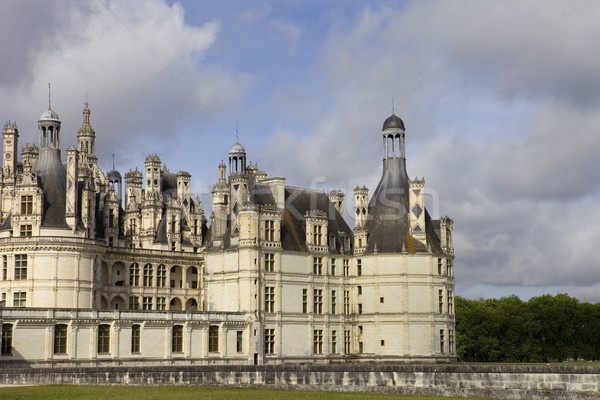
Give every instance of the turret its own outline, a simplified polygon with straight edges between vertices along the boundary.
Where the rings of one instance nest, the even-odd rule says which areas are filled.
[[[90,123],[90,110],[88,106],[88,102],[85,102],[83,112],[83,122],[77,133],[77,139],[78,143],[77,146],[79,153],[78,160],[80,169],[85,170],[92,170],[97,164],[97,158],[95,154],[95,132]]]
[[[339,214],[343,216],[344,214],[344,198],[345,196],[343,191],[339,190],[332,190],[328,192],[328,194],[329,200],[333,203],[335,207]]]
[[[5,125],[3,131],[3,175],[6,177],[14,175],[17,165],[17,160],[18,138],[19,137],[18,130],[16,123],[8,121]]]
[[[71,145],[67,150],[66,188],[66,193],[65,216],[67,224],[74,232],[77,228],[78,192],[77,188],[78,156],[78,150]]]
[[[145,161],[146,187],[146,195],[153,193],[161,194],[161,161],[158,155],[148,155]]]
[[[358,185],[354,190],[354,209],[355,227],[358,228],[363,227],[366,222],[368,218],[368,189],[364,185],[361,189]]]

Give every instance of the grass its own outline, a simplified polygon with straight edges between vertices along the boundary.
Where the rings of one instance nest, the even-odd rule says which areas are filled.
[[[354,399],[377,400],[463,400],[467,398],[449,397],[415,396],[376,393],[318,392],[272,389],[236,388],[189,386],[85,386],[63,385],[50,385],[48,386],[34,386],[4,387],[0,388],[0,399],[17,399],[21,400],[34,399],[84,399],[97,400],[104,399],[108,400],[159,399],[179,400],[186,399],[219,400],[225,399],[240,400],[277,400],[284,399],[339,400],[350,400]]]

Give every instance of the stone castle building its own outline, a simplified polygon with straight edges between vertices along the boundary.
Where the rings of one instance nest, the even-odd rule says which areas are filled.
[[[270,177],[247,160],[244,147],[237,141],[229,150],[228,165],[220,163],[218,180],[212,191],[212,214],[208,222],[198,198],[190,195],[191,175],[184,171],[170,172],[156,154],[147,156],[142,170],[128,171],[123,178],[117,170],[101,172],[95,152],[96,134],[90,122],[90,110],[86,102],[76,145],[67,147],[65,161],[61,156],[61,120],[49,106],[38,121],[39,142],[19,149],[19,131],[16,123],[7,122],[3,130],[3,155],[0,173],[0,252],[2,259],[0,282],[1,362],[73,365],[205,364],[214,363],[249,364],[296,362],[391,361],[449,361],[455,359],[453,300],[454,293],[452,219],[432,220],[424,205],[424,180],[410,180],[406,174],[403,120],[392,114],[383,125],[383,171],[381,181],[369,199],[369,189],[357,186],[353,194],[354,229],[343,218],[345,199],[342,191],[325,192],[285,185],[285,178]]]

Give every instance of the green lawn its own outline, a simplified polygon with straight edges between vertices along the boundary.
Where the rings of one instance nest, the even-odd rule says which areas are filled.
[[[362,393],[317,392],[271,389],[236,388],[214,387],[184,386],[85,386],[62,385],[45,386],[0,387],[0,399],[17,399],[21,400],[34,399],[76,399],[113,400],[124,399],[128,400],[139,399],[165,399],[172,400],[189,399],[216,400],[229,399],[250,400],[309,399],[313,400],[318,399],[328,400],[333,399],[346,400],[357,399],[396,400],[457,400],[466,398],[448,397],[410,396],[387,394]]]

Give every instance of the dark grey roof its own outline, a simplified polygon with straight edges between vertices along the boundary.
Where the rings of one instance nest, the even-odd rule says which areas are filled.
[[[177,174],[165,171],[163,171],[161,175],[161,183],[163,194],[168,191],[171,190],[177,190]]]
[[[409,187],[405,164],[405,160],[401,158],[388,158],[383,160],[383,170],[382,177],[369,203],[369,212],[366,227],[368,231],[368,242],[367,253],[373,253],[376,244],[379,253],[396,253],[401,252],[403,247],[408,250],[409,219],[408,210],[409,195],[408,191]]]
[[[60,149],[42,148],[39,151],[39,159],[33,171],[37,176],[41,184],[44,195],[44,201],[42,223],[41,227],[47,227],[68,228],[65,219],[66,191],[65,193],[66,179],[65,169],[60,159]]]
[[[385,120],[382,128],[383,130],[393,128],[398,128],[404,130],[405,128],[403,121],[398,117],[394,114],[393,114]]]
[[[275,205],[275,200],[270,189],[269,185],[261,183],[256,183],[252,185],[250,192],[250,202],[257,205]]]
[[[11,224],[12,217],[12,213],[9,213],[7,216],[6,220],[4,222],[0,227],[0,231],[7,230],[11,230],[12,228],[12,222]]]

